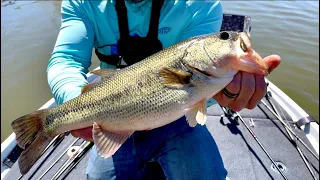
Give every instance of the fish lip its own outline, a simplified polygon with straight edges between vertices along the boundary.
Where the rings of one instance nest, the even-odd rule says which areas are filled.
[[[241,63],[245,63],[249,66],[254,67],[256,67],[255,71],[250,73],[256,73],[256,74],[265,76],[269,75],[270,71],[268,67],[267,67],[263,64],[262,63],[252,62],[251,60],[249,57],[250,60],[248,60],[248,58],[239,58],[239,60]]]
[[[236,51],[238,55],[237,60],[233,61],[231,61],[232,63],[231,65],[233,69],[242,71],[259,75],[262,75],[267,76],[269,73],[269,68],[265,63],[262,58],[252,47],[250,40],[250,34],[243,32],[239,34],[239,38],[236,43]]]
[[[267,68],[267,66],[260,55],[251,48],[246,52],[241,52],[237,62],[234,67],[235,69],[247,72],[265,76],[269,75],[270,71],[268,66]]]

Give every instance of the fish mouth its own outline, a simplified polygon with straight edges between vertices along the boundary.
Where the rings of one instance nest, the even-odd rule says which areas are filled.
[[[245,53],[243,53],[239,56],[239,60],[234,64],[236,65],[235,69],[236,69],[250,73],[253,73],[259,75],[267,76],[269,73],[269,69],[264,62],[260,55],[257,53],[252,49],[250,49],[249,52]]]
[[[239,41],[237,41],[236,50],[238,57],[235,59],[238,59],[231,62],[231,67],[232,69],[242,71],[259,75],[267,76],[269,73],[269,69],[265,63],[262,58],[258,53],[254,51],[251,45],[250,39],[250,35],[247,33],[243,33],[239,34]]]

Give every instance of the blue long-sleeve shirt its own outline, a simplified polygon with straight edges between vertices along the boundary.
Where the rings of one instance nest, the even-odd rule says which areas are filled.
[[[115,7],[115,2],[110,0],[98,1],[77,0],[73,1],[69,0],[62,1],[61,10],[62,18],[60,31],[47,68],[47,73],[48,83],[57,104],[61,104],[80,95],[82,86],[88,84],[86,75],[91,64],[92,49],[106,45],[116,45],[120,35]],[[218,1],[206,1],[166,0],[161,10],[158,33],[158,38],[162,43],[164,48],[191,37],[220,31],[223,16],[221,3]],[[130,34],[137,35],[143,37],[148,33],[152,1],[146,0],[137,4],[131,4],[126,1]],[[99,52],[108,55],[117,53],[116,46],[106,46],[99,49]],[[105,68],[113,67],[105,63],[101,62],[100,67]]]

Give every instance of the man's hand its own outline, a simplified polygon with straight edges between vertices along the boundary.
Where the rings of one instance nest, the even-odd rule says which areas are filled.
[[[71,133],[74,137],[78,137],[86,140],[87,141],[92,141],[93,143],[92,128],[93,128],[91,125],[90,127],[81,129],[73,130],[72,129]]]
[[[214,97],[220,105],[225,106],[231,108],[236,111],[239,111],[244,108],[253,109],[261,99],[262,99],[266,92],[266,84],[263,76],[260,76],[243,72],[238,72],[235,76],[232,82],[226,87],[228,91],[235,94],[240,93],[236,98],[230,98],[225,95],[221,92],[215,95]],[[73,136],[82,138],[88,141],[93,141],[92,134],[92,127],[70,131]],[[270,69],[270,72],[274,70],[280,63],[281,59],[278,55],[272,55],[265,58],[264,59],[265,62]]]
[[[233,94],[240,93],[234,98],[230,98],[221,91],[213,97],[220,105],[233,109],[235,111],[239,111],[244,108],[253,109],[257,104],[264,96],[267,90],[267,86],[264,79],[264,76],[251,74],[249,73],[239,71],[235,76],[231,83],[226,87],[227,91]],[[271,73],[280,63],[281,59],[278,55],[271,55],[264,58],[265,63],[269,68]]]

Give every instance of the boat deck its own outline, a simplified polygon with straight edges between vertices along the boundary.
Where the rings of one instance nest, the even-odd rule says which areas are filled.
[[[218,146],[230,179],[245,180],[257,180],[284,179],[276,169],[272,170],[272,163],[242,123],[238,124],[232,119],[225,117],[221,117],[224,113],[219,105],[217,104],[208,108],[208,118],[206,126],[214,138]],[[242,110],[240,114],[248,124],[251,117],[254,125],[250,127],[275,161],[283,163],[285,169],[284,172],[289,180],[306,180],[313,179],[304,162],[295,148],[289,140],[289,137],[282,125],[275,118],[263,105],[261,105],[252,110]],[[52,145],[27,174],[20,179],[38,179],[58,158],[76,138],[69,134],[62,139],[59,143]],[[79,180],[86,179],[85,169],[86,169],[89,153],[86,153],[76,166],[69,172],[63,174],[59,179],[75,179]],[[314,173],[319,177],[319,162],[298,142],[299,147],[304,153],[309,162]],[[46,174],[42,179],[51,179],[53,176],[67,160],[67,155],[65,154]],[[11,169],[3,180],[17,179],[21,176],[17,163],[14,163]],[[314,150],[302,130],[293,128],[294,132],[313,150]],[[287,119],[289,124],[294,127],[289,115],[284,113],[283,119]],[[18,150],[11,158],[13,162],[19,154]],[[80,145],[83,140],[77,140],[76,145]],[[148,179],[162,179],[158,176]],[[276,105],[280,113],[279,107]]]

